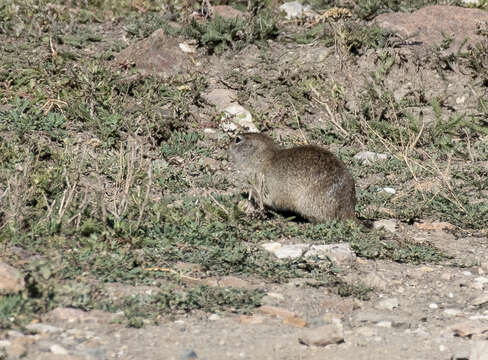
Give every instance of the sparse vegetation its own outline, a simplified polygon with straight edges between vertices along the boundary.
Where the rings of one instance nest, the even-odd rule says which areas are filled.
[[[394,217],[406,223],[427,218],[441,219],[461,228],[486,233],[488,174],[483,162],[488,160],[486,87],[488,80],[486,46],[483,42],[450,60],[467,71],[480,91],[476,104],[462,112],[449,105],[445,94],[432,95],[416,84],[400,95],[388,81],[405,62],[392,48],[391,34],[365,21],[383,11],[411,10],[435,1],[397,1],[361,0],[352,9],[353,19],[318,23],[307,29],[296,24],[283,24],[269,2],[254,2],[248,18],[230,20],[219,17],[200,22],[192,20],[177,28],[171,21],[182,21],[188,9],[173,1],[105,1],[7,0],[0,5],[0,239],[2,260],[16,265],[25,275],[27,289],[20,295],[0,296],[0,328],[19,326],[58,306],[124,312],[122,323],[134,327],[144,326],[144,318],[156,322],[162,315],[194,311],[247,313],[260,304],[265,291],[203,286],[204,278],[230,275],[251,277],[265,283],[282,283],[302,277],[339,295],[366,299],[376,290],[343,281],[333,263],[312,258],[281,261],[262,249],[260,243],[284,239],[317,244],[348,242],[359,257],[411,263],[440,263],[450,258],[434,245],[349,223],[309,224],[289,220],[270,212],[255,217],[244,214],[236,207],[240,197],[225,168],[226,135],[207,136],[203,129],[217,127],[220,115],[201,100],[209,84],[220,81],[238,90],[238,102],[256,108],[254,119],[262,130],[295,129],[300,139],[283,137],[282,142],[299,143],[306,141],[339,146],[338,152],[359,181],[357,213],[364,219]],[[211,83],[203,71],[164,80],[113,64],[114,54],[162,27],[169,35],[191,38],[208,54],[227,56],[255,43],[260,53],[244,71],[227,68]],[[330,56],[309,65],[301,54],[270,56],[267,40],[274,39],[287,46],[290,38],[295,43],[330,47]],[[147,298],[129,297],[118,303],[107,300],[104,282],[159,286],[160,292]],[[361,148],[390,154],[392,159],[366,166],[351,157]],[[373,70],[366,74],[356,74],[349,71],[368,50]],[[183,282],[177,264],[199,264],[191,285]],[[317,9],[331,8],[335,1],[309,1]],[[346,82],[349,75],[358,78],[356,88]],[[382,192],[385,186],[395,187],[396,194]],[[285,28],[295,26],[290,36],[282,36]],[[339,68],[345,76],[330,75]],[[217,165],[208,166],[207,159],[216,160]],[[438,62],[431,67],[444,72]]]

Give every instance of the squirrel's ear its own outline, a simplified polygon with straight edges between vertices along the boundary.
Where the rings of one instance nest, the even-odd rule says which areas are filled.
[[[239,134],[237,137],[236,135],[235,142],[235,143],[239,143],[243,140],[243,136],[242,138]]]

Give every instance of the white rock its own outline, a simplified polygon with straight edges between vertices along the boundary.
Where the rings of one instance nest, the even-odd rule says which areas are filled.
[[[277,242],[272,242],[270,243],[266,243],[261,245],[264,249],[272,253],[280,259],[287,258],[297,258],[303,255],[305,257],[310,257],[315,256],[321,258],[330,258],[334,263],[343,264],[355,262],[356,256],[349,244],[345,243],[332,244],[322,245],[300,244],[283,245]]]
[[[391,194],[395,194],[396,192],[397,191],[393,188],[389,187],[385,187],[380,190],[383,192],[385,192]]]
[[[57,344],[55,344],[50,347],[50,351],[55,354],[60,355],[67,355],[68,353],[68,351],[64,348],[61,346]]]
[[[362,160],[363,163],[368,164],[381,160],[386,160],[390,158],[390,155],[388,154],[371,152],[369,151],[358,152],[354,157],[354,159],[361,160]]]
[[[337,243],[339,244],[316,245],[312,245],[311,249],[306,253],[306,257],[315,256],[322,258],[328,258],[335,263],[340,264],[348,264],[353,263],[356,259],[356,255],[348,243]]]
[[[438,305],[435,303],[431,303],[430,305],[429,303],[429,308],[432,309],[438,309]]]
[[[281,247],[283,245],[277,242],[271,242],[269,243],[265,243],[260,246],[266,250],[266,251],[273,252],[277,249]]]
[[[47,324],[39,323],[35,323],[33,324],[29,324],[25,327],[29,330],[38,333],[58,333],[63,332],[63,329],[53,326]]]
[[[444,311],[444,315],[445,314],[449,316],[459,316],[457,315],[462,314],[462,311],[458,309],[445,309]]]
[[[273,292],[268,292],[267,295],[268,296],[277,300],[281,300],[279,301],[285,300],[285,298],[282,294]]]
[[[461,97],[456,98],[456,104],[463,104],[465,102],[466,98],[465,96],[461,96]]]
[[[221,319],[222,318],[218,315],[216,314],[212,314],[207,318],[211,321],[217,321]]]
[[[397,298],[390,298],[380,301],[375,307],[376,309],[385,310],[390,310],[390,311],[399,306],[399,303]]]
[[[472,273],[469,271],[463,271],[463,275],[468,276],[472,276]]]
[[[304,6],[300,3],[296,1],[292,1],[294,2],[289,2],[282,4],[279,8],[280,10],[285,12],[286,14],[286,18],[289,19],[301,17],[304,15],[304,12],[308,11],[312,8],[308,5]]]
[[[376,221],[372,224],[375,229],[379,229],[383,228],[386,230],[390,232],[396,232],[396,230],[398,222],[396,219],[384,219]]]
[[[470,4],[477,5],[479,2],[479,0],[463,0],[461,1],[465,4]]]
[[[238,126],[239,127],[248,132],[259,132],[257,128],[254,124],[252,120],[252,116],[250,112],[239,104],[235,103],[230,105],[223,109],[223,115],[221,121],[224,123],[232,122],[236,126],[236,130]],[[228,131],[224,127],[224,131]]]
[[[272,251],[274,255],[280,259],[287,258],[297,258],[303,255],[310,249],[311,249],[311,245],[307,244],[302,244],[282,245],[280,243],[280,246],[276,248]]]
[[[182,51],[186,53],[195,53],[196,51],[196,47],[188,44],[186,43],[179,43],[179,46]]]
[[[391,328],[392,326],[392,322],[390,321],[381,321],[377,323],[376,326],[386,328]]]

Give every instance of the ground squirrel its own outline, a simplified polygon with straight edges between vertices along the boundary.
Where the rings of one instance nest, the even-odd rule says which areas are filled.
[[[252,185],[249,195],[263,207],[263,205],[277,210],[294,212],[315,223],[333,220],[356,219],[354,208],[356,200],[354,180],[342,161],[329,151],[318,146],[308,145],[289,148],[283,148],[273,142],[271,138],[263,134],[255,133],[245,133],[236,137],[234,142],[230,144],[228,152],[229,158],[235,166],[248,180]]]

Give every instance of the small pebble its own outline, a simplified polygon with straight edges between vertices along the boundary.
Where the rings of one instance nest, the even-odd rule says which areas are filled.
[[[211,314],[208,319],[211,321],[216,321],[221,319],[219,315],[215,314]]]
[[[432,309],[438,309],[438,305],[435,303],[431,303],[430,305],[429,303],[429,308]]]
[[[61,346],[57,344],[55,344],[50,347],[50,351],[55,354],[60,355],[67,355],[68,353],[68,351],[64,348]]]
[[[446,309],[444,310],[444,314],[445,314],[449,316],[457,316],[462,313],[462,311],[458,309]]]

